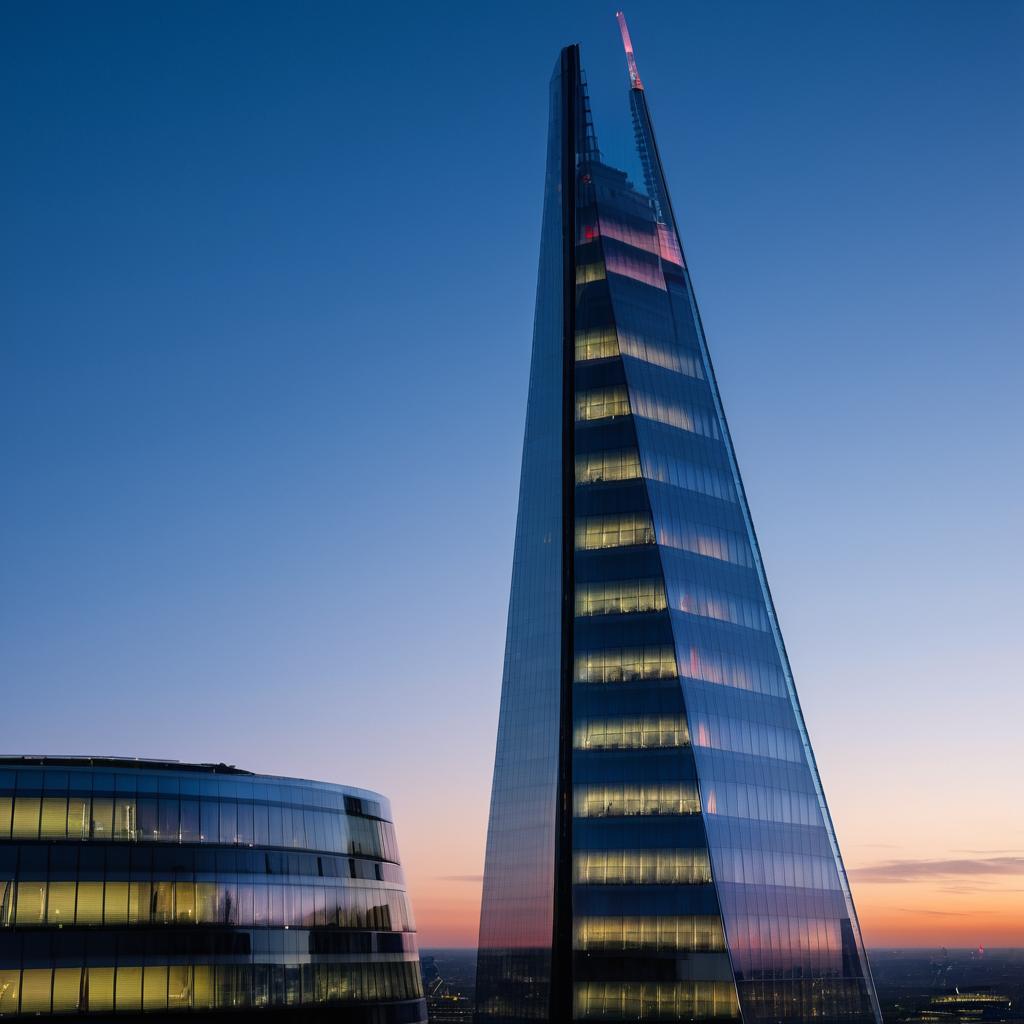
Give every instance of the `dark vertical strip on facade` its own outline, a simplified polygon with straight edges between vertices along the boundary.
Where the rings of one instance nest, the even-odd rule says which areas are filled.
[[[574,446],[575,417],[576,221],[576,164],[580,78],[579,47],[574,45],[562,50],[562,157],[561,170],[563,281],[562,495],[562,617],[560,721],[559,734],[556,841],[550,1021],[569,1021],[573,1017],[572,968],[572,691],[574,648],[575,465]]]

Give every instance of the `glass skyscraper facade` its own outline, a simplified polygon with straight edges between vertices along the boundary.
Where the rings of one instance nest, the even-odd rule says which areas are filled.
[[[628,33],[620,19],[629,75],[617,131],[594,121],[577,46],[563,49],[552,76],[546,180],[535,325],[514,561],[481,914],[477,988],[478,1022],[597,1020],[742,1020],[748,1024],[807,1021],[881,1023],[857,920],[761,560]]]
[[[0,1016],[87,1015],[92,1020],[177,1017],[356,1022],[360,1024],[426,1024],[413,914],[406,896],[388,800],[373,792],[311,781],[254,775],[228,766],[112,759],[0,757]]]

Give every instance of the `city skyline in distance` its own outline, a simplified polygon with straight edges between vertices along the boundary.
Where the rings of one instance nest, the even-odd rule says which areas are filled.
[[[618,47],[610,15],[470,12],[445,30],[467,79],[487,84],[458,111],[428,86],[441,29],[413,11],[403,34],[366,12],[357,17],[366,52],[341,58],[317,38],[342,29],[327,11],[289,25],[262,7],[244,24],[217,13],[197,38],[154,13],[48,27],[24,14],[7,37],[24,43],[5,65],[37,106],[15,122],[7,195],[20,198],[9,219],[19,258],[7,279],[13,323],[7,441],[16,493],[7,510],[6,645],[11,707],[29,747],[207,759],[215,754],[262,771],[352,781],[393,794],[424,944],[473,939],[495,713],[528,346],[545,99],[529,78],[545,79],[551,51],[583,32],[589,53]],[[737,445],[868,944],[1019,943],[1021,826],[1013,817],[1018,646],[1013,628],[1019,556],[1012,525],[1021,494],[1011,473],[1020,354],[1010,342],[1019,319],[1006,291],[1020,211],[1010,184],[1021,164],[1006,100],[1018,82],[1005,50],[1019,23],[998,5],[968,23],[945,5],[868,14],[872,26],[798,6],[774,26],[756,12],[629,13],[642,53]],[[362,119],[355,97],[388,51],[396,65],[376,97],[381,120],[400,126],[403,147]],[[401,286],[418,311],[407,315],[391,299],[392,242],[416,227],[445,258],[407,251]],[[499,31],[517,57],[485,68],[473,44]],[[482,209],[498,184],[503,205],[486,241],[464,209]],[[139,686],[162,695],[163,736],[150,738]],[[439,494],[437,467],[475,467],[476,477]],[[486,185],[452,169],[479,165],[481,152],[495,154]],[[370,203],[340,193],[340,176],[352,174]],[[297,692],[321,709],[315,721],[287,703]],[[40,692],[62,713],[43,719],[33,707]],[[396,606],[395,586],[425,588]],[[397,615],[408,647],[389,639]],[[411,142],[420,154],[412,176],[405,152]],[[942,261],[956,252],[955,288]],[[389,384],[372,402],[368,381]]]

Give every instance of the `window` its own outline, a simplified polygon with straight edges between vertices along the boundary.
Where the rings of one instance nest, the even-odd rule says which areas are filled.
[[[67,799],[63,797],[58,798],[47,797],[42,800],[42,810],[40,828],[40,838],[47,839],[65,839],[67,832]]]
[[[610,451],[587,453],[576,456],[576,484],[608,482],[640,478],[642,474],[639,457],[636,449],[619,449]]]
[[[764,606],[758,602],[690,584],[683,584],[679,600],[679,610],[689,614],[732,623],[767,632],[770,628]]]
[[[609,249],[606,253],[607,272],[624,276],[664,291],[668,290],[659,261],[627,249]]]
[[[636,680],[671,678],[677,675],[676,661],[673,648],[669,646],[617,648],[579,653],[575,660],[575,681],[589,683],[626,682]]]
[[[687,460],[679,458],[669,453],[651,449],[645,459],[647,478],[731,502],[736,502],[735,489],[730,476],[725,472]]]
[[[793,728],[784,728],[760,722],[700,712],[694,720],[694,742],[698,747],[721,750],[786,761],[799,764],[804,760],[803,748],[799,733]]]
[[[682,1020],[740,1018],[734,981],[675,981],[670,982],[586,982],[577,984],[574,991],[575,1017],[581,1019]]]
[[[576,520],[575,529],[575,545],[577,550],[588,550],[655,543],[655,532],[650,515],[645,512],[610,515],[581,517]]]
[[[666,606],[665,590],[662,580],[655,578],[581,584],[576,587],[575,612],[576,616],[640,613],[665,610]]]
[[[79,966],[71,968],[58,968],[54,970],[52,1000],[52,1009],[54,1014],[65,1012],[73,1012],[78,1010],[81,993],[81,978],[82,970]]]
[[[610,387],[601,388],[578,392],[576,398],[576,418],[578,422],[604,419],[629,414],[630,408],[627,390],[622,384]]]
[[[597,281],[604,280],[606,276],[604,264],[600,262],[578,265],[576,268],[576,285],[582,285]]]
[[[685,522],[670,521],[662,523],[662,544],[671,547],[753,569],[753,559],[750,545],[746,537],[733,531],[712,526]]]
[[[39,925],[45,923],[46,893],[46,882],[18,882],[17,890],[16,922],[18,926],[24,926]]]
[[[17,796],[14,806],[12,835],[13,839],[33,839],[38,838],[39,830],[40,806],[40,799],[36,797]]]
[[[615,356],[619,355],[619,348],[616,330],[614,326],[582,332],[577,332],[575,338],[575,357],[578,362]]]
[[[49,883],[47,907],[47,920],[49,924],[59,927],[66,925],[73,925],[75,920],[75,905],[76,883],[72,881],[54,881]]]
[[[636,333],[623,331],[619,337],[618,344],[622,354],[655,365],[678,372],[698,380],[704,380],[704,372],[698,355],[659,339],[647,338]]]
[[[681,676],[750,691],[781,697],[787,696],[786,684],[778,664],[734,656],[692,646],[684,654],[678,667]]]
[[[686,406],[661,396],[636,391],[634,395],[634,412],[637,416],[663,423],[699,435],[716,439],[720,436],[715,415],[711,410],[696,406]]]
[[[711,882],[711,867],[707,849],[669,849],[659,850],[580,851],[574,855],[574,881],[579,884],[705,884]]]
[[[581,785],[574,788],[574,816],[581,818],[665,815],[684,815],[700,813],[700,801],[696,783],[671,783],[664,784],[628,785]]]
[[[653,749],[689,746],[689,736],[686,722],[683,716],[661,715],[603,719],[590,719],[577,723],[574,732],[574,748],[584,750]]]
[[[656,917],[638,916],[606,917],[581,917],[576,919],[574,926],[574,949],[581,950],[621,951],[630,950],[677,951],[695,951],[712,952],[725,950],[723,929],[719,917],[710,915]]]

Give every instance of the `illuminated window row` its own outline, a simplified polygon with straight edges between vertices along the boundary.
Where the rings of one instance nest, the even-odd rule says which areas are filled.
[[[641,478],[641,469],[639,456],[635,448],[580,454],[575,457],[576,484],[617,481]]]
[[[695,814],[700,812],[700,800],[696,785],[689,783],[668,783],[663,784],[629,785],[582,785],[574,787],[574,816],[581,818]]]
[[[611,683],[676,677],[677,671],[674,650],[670,645],[643,647],[617,648],[580,653],[576,655],[574,681],[584,683]]]
[[[734,983],[717,981],[684,981],[680,982],[588,982],[576,984],[574,992],[574,1015],[576,1019],[683,1020],[738,1019],[740,1015]]]
[[[605,327],[577,332],[575,339],[575,357],[578,362],[614,357],[622,354],[647,363],[675,371],[698,380],[705,379],[704,371],[698,354],[667,342],[624,331],[620,334],[616,327]]]
[[[779,665],[692,646],[683,652],[678,667],[680,676],[759,693],[782,697],[787,696],[787,687]]]
[[[679,599],[679,610],[688,614],[696,615],[731,623],[766,632],[770,630],[767,613],[763,604],[759,602],[698,586],[687,584]]]
[[[579,392],[576,397],[576,420],[581,422],[610,418],[629,414],[630,408],[627,390],[622,384],[610,387],[601,388]]]
[[[706,814],[819,827],[823,823],[817,798],[809,794],[777,788],[738,783],[713,783],[707,792]]]
[[[575,338],[575,357],[578,362],[615,356],[619,355],[619,346],[615,327],[607,327],[587,331],[577,332]]]
[[[575,524],[575,545],[577,550],[590,550],[655,543],[655,533],[653,523],[649,514],[642,512],[579,517]]]
[[[310,964],[132,966],[12,970],[0,968],[0,1014],[94,1013],[258,1008],[274,1006],[423,998],[418,962]]]
[[[706,884],[711,882],[711,867],[708,852],[703,849],[671,849],[661,850],[579,851],[574,855],[574,881],[579,884]]]
[[[795,729],[786,729],[763,723],[723,716],[700,714],[694,720],[694,742],[696,746],[798,763],[804,760],[803,747],[800,736]]]
[[[620,718],[590,719],[577,723],[574,732],[574,747],[580,750],[602,750],[675,748],[689,745],[689,734],[686,722],[682,716],[664,715],[650,715]]]
[[[605,267],[603,263],[598,262],[589,264],[577,265],[576,270],[576,284],[581,285],[597,281],[604,280],[606,276]]]
[[[655,365],[678,372],[695,379],[701,380],[706,379],[699,356],[691,351],[677,347],[670,343],[623,330],[618,337],[617,347],[622,354]]]
[[[103,840],[274,846],[372,856],[394,861],[398,859],[391,823],[327,810],[211,799],[124,797],[0,796],[0,839]]]
[[[591,951],[626,951],[630,950],[700,952],[716,952],[725,950],[724,935],[720,919],[715,915],[653,917],[635,916],[611,917],[576,917],[574,925],[574,949]]]
[[[635,391],[633,395],[633,412],[637,416],[672,426],[702,436],[715,439],[720,437],[716,416],[711,410],[700,407],[683,405],[657,395]]]
[[[0,881],[0,927],[53,926],[147,926],[153,924],[228,924],[243,927],[331,927],[410,932],[414,926],[405,896],[401,891],[355,887],[170,881],[149,882],[89,881]]]
[[[576,587],[575,604],[575,615],[580,616],[615,614],[645,613],[664,610],[667,604],[664,586],[659,578],[642,579],[580,584]]]

